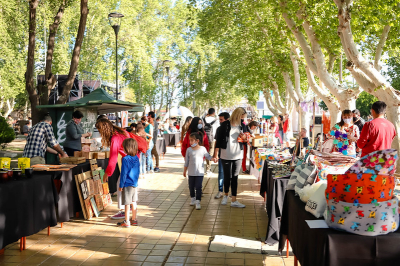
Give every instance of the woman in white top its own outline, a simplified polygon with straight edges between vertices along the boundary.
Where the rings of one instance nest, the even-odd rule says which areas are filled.
[[[246,137],[243,133],[243,129],[241,123],[242,116],[246,116],[247,115],[243,108],[236,108],[233,112],[229,120],[226,121],[221,124],[217,138],[214,155],[214,159],[218,160],[219,150],[221,149],[220,157],[224,173],[224,190],[225,194],[222,200],[221,204],[226,206],[228,198],[229,188],[232,190],[232,198],[231,207],[245,208],[245,205],[237,201],[236,196],[237,196],[238,178],[243,156],[243,143],[246,139]]]

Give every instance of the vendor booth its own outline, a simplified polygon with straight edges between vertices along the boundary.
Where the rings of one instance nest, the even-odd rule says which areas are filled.
[[[10,158],[0,158],[1,169],[0,176],[0,251],[7,245],[20,239],[21,250],[25,249],[25,238],[48,227],[50,232],[50,227],[69,220],[73,217],[82,215],[86,219],[99,216],[99,212],[111,204],[111,193],[116,191],[116,183],[120,172],[117,166],[113,175],[109,177],[108,183],[102,180],[103,174],[108,165],[108,152],[99,150],[91,144],[93,140],[82,138],[82,147],[86,146],[91,151],[78,154],[72,157],[60,159],[61,165],[55,157],[47,159],[47,164],[41,165],[30,165],[29,158],[19,158],[18,169],[10,169]],[[46,108],[53,120],[52,126],[56,138],[62,147],[65,140],[65,131],[67,123],[72,119],[72,114],[75,110],[79,110],[85,115],[81,122],[85,132],[93,132],[98,115],[126,110],[143,109],[143,105],[139,104],[116,100],[102,89],[97,89],[85,97],[62,105],[43,105],[37,107],[42,109]]]

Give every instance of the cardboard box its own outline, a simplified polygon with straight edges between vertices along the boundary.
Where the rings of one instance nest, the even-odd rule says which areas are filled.
[[[106,153],[104,152],[94,152],[93,155],[93,159],[105,159],[106,157]]]
[[[78,164],[86,162],[86,158],[84,157],[69,157],[65,158],[64,157],[60,158],[60,163],[63,164]]]
[[[4,157],[0,157],[0,168],[5,169],[10,169],[11,159],[12,158]]]
[[[74,151],[74,157],[82,157],[82,152],[80,151]]]
[[[252,146],[255,147],[263,147],[263,137],[258,137],[257,139],[257,137],[253,139],[252,142]]]
[[[105,158],[110,158],[110,151],[105,151]]]

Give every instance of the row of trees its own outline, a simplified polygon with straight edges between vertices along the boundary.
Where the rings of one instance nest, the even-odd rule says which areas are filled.
[[[76,75],[84,71],[100,74],[103,80],[113,81],[115,77],[115,40],[114,33],[108,23],[107,16],[109,12],[116,10],[124,15],[119,36],[118,69],[121,74],[120,83],[126,85],[127,100],[143,103],[158,111],[173,101],[189,107],[196,101],[196,111],[200,112],[209,106],[220,106],[235,102],[246,93],[239,93],[245,88],[235,85],[237,89],[234,93],[230,93],[231,83],[220,73],[229,73],[218,57],[218,48],[213,44],[205,42],[199,35],[198,15],[199,11],[182,0],[138,0],[120,1],[82,0],[78,1],[66,0],[16,0],[10,1],[0,0],[0,34],[2,41],[0,52],[0,110],[3,116],[7,116],[14,109],[24,108],[24,114],[29,104],[32,108],[32,115],[34,122],[38,119],[36,105],[47,104],[50,92],[56,85],[57,74],[68,75],[68,81],[57,103],[66,103]],[[168,89],[164,60],[171,60],[169,76],[170,84]],[[46,75],[46,84],[38,85],[36,79],[37,75]]]
[[[231,69],[228,79],[232,84],[243,84],[250,93],[254,94],[262,88],[271,111],[276,114],[289,111],[293,108],[299,108],[298,102],[304,100],[310,91],[325,103],[330,112],[333,124],[339,119],[340,111],[346,109],[356,109],[356,100],[362,91],[388,103],[387,117],[393,124],[400,133],[400,93],[390,83],[398,77],[386,74],[397,66],[395,59],[388,70],[386,63],[388,59],[398,57],[400,20],[399,1],[341,0],[318,1],[292,0],[268,0],[264,1],[242,0],[215,0],[213,1],[192,1],[192,5],[200,10],[200,31],[202,38],[219,47],[218,58]],[[394,141],[395,148],[399,150],[399,138]],[[352,85],[352,78],[357,85]],[[307,119],[301,119],[304,124]]]

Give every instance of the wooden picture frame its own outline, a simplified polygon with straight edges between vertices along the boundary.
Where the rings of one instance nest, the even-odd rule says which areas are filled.
[[[100,216],[100,212],[97,207],[94,197],[91,197],[90,200],[91,205],[93,212],[96,217],[99,217]]]

